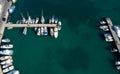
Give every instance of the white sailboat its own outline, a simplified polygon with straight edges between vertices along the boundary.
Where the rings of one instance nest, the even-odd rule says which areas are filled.
[[[6,68],[14,64],[10,63],[9,63],[4,65],[3,64],[2,68]]]
[[[51,22],[52,24],[55,23],[54,15],[53,17],[52,15]]]
[[[5,45],[1,45],[0,48],[7,49],[5,48],[11,49],[9,48],[13,48],[13,44],[7,44]]]
[[[45,20],[43,15],[43,11],[42,9],[41,16],[41,23],[44,24],[45,22]]]
[[[44,35],[48,35],[48,32],[47,27],[44,27]]]
[[[13,70],[14,68],[13,64],[12,66],[8,67],[9,71]]]
[[[0,60],[12,59],[12,56],[2,56],[1,58],[0,56]]]
[[[25,24],[26,22],[26,20],[22,13],[21,14],[22,20],[22,24]]]
[[[0,51],[0,55],[13,55],[13,50],[6,50],[8,49]]]
[[[41,35],[43,35],[44,29],[45,28],[41,27]]]
[[[9,60],[2,61],[0,64],[3,65],[8,64],[13,62],[13,59],[7,59]]]
[[[19,74],[21,73],[17,70],[13,70],[7,73],[8,74]]]
[[[114,29],[118,37],[120,38],[120,27],[116,26],[114,26]]]
[[[35,32],[37,31],[37,27],[34,28]]]
[[[39,27],[37,33],[38,37],[39,36],[41,31]]]
[[[23,30],[23,35],[26,35],[27,34],[27,30],[26,26]]]
[[[29,17],[29,13],[27,13],[28,18],[27,22],[28,24],[32,24],[32,20],[30,16]]]
[[[39,18],[37,17],[35,21],[35,25],[36,24],[39,22]]]
[[[13,4],[17,2],[17,0],[12,0]]]
[[[10,39],[8,38],[4,39],[2,39],[1,42],[5,42],[6,43],[10,42]]]
[[[4,70],[3,68],[3,73],[6,73],[10,71],[8,70],[10,69],[6,68]]]
[[[57,38],[58,38],[58,28],[54,28],[54,37]]]
[[[100,22],[101,25],[105,25],[107,22],[103,20],[101,21]]]
[[[53,36],[54,35],[54,31],[53,28],[50,28],[50,35]]]
[[[56,25],[58,22],[58,18],[54,18],[55,22]]]
[[[113,39],[110,33],[106,33],[105,35],[104,33],[105,39],[107,42],[112,42],[113,40]]]
[[[60,29],[61,31],[61,25],[62,25],[61,21],[58,21],[57,27],[59,31]]]
[[[49,24],[51,24],[51,19],[49,19]]]

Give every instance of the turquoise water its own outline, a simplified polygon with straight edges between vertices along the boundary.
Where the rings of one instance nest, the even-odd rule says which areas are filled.
[[[27,36],[25,36],[21,34],[22,30],[21,28],[19,29],[6,30],[5,33],[4,37],[9,37],[14,45],[13,51],[14,50],[15,51],[13,56],[15,68],[19,70],[21,74],[119,74],[120,72],[116,70],[113,60],[114,62],[116,59],[113,53],[111,53],[109,49],[106,49],[106,47],[110,47],[111,45],[110,43],[106,43],[102,37],[104,33],[104,32],[100,31],[97,26],[100,25],[96,22],[102,17],[111,17],[113,21],[113,23],[118,24],[120,23],[119,19],[120,15],[120,10],[119,0],[105,0],[107,1],[101,0],[18,0],[17,4],[16,5],[16,11],[10,16],[10,20],[14,22],[19,19],[21,18],[19,13],[23,13],[26,18],[27,16],[27,11],[33,18],[38,16],[39,18],[41,15],[41,11],[43,8],[45,18],[49,18],[53,15],[57,16],[62,22],[62,29],[63,30],[59,31],[59,35],[58,39],[55,39],[51,37],[47,36],[37,36],[33,31],[33,29],[29,29]]]

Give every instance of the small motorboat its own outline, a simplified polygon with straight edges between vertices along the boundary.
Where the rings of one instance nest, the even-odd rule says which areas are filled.
[[[54,28],[54,37],[57,38],[58,38],[58,28]]]
[[[7,50],[2,50],[0,51],[0,55],[13,55],[13,50],[9,50],[5,49]]]
[[[54,31],[53,28],[50,28],[50,35],[53,36],[54,35]]]
[[[13,6],[11,6],[9,10],[8,10],[10,14],[14,12],[15,8],[16,8],[14,4]]]
[[[1,42],[5,42],[6,43],[10,42],[10,39],[8,38],[4,39],[2,39]]]
[[[0,64],[3,65],[8,64],[13,62],[13,59],[7,59],[9,60],[2,61]]]
[[[13,48],[13,44],[7,44],[5,45],[1,45],[0,48],[7,49],[5,48],[11,49],[9,48]]]

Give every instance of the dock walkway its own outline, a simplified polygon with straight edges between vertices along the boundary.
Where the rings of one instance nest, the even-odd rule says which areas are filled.
[[[113,29],[113,25],[111,19],[110,18],[106,18],[107,23],[109,28],[114,40],[116,46],[120,54],[120,41],[117,35]]]
[[[0,0],[0,3],[2,7],[2,9],[0,13],[0,43],[1,45],[2,36],[3,38],[5,28],[4,24],[6,24],[8,16],[9,16],[8,9],[10,9],[10,7],[12,4],[12,2],[10,0],[8,3],[8,0]],[[3,74],[3,72],[0,65],[0,74]],[[4,17],[5,20],[3,20]]]
[[[24,27],[56,27],[58,25],[56,24],[5,24],[5,27],[19,27],[17,28]]]

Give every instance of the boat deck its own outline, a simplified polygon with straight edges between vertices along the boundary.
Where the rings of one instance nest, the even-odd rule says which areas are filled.
[[[109,28],[114,40],[116,46],[120,54],[120,41],[117,35],[113,29],[113,25],[111,19],[110,18],[106,18],[107,23]]]

